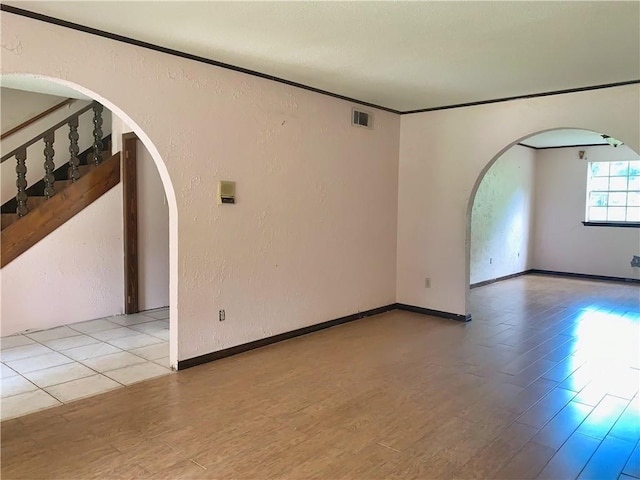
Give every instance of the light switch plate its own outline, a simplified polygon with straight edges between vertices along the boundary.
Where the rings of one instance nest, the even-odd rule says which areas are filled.
[[[218,181],[218,195],[217,193],[218,200],[218,204],[234,204],[236,195],[236,185],[234,181]]]

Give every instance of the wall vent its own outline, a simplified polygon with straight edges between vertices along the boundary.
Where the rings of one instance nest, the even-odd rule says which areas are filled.
[[[354,126],[367,128],[371,129],[373,124],[373,114],[368,112],[360,111],[362,110],[352,109],[352,125]]]

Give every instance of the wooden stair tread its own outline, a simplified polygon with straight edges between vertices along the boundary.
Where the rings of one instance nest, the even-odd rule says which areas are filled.
[[[48,200],[47,199],[47,198],[43,196],[31,196],[33,197],[28,197],[27,201],[27,205],[30,211],[38,207]]]
[[[3,229],[7,227],[12,224],[19,219],[19,216],[15,213],[2,213],[0,217],[1,219],[1,224],[0,229]]]
[[[91,171],[97,167],[93,164],[90,164],[86,165],[80,165],[78,168],[79,176],[81,177]]]
[[[81,177],[87,173],[93,170],[97,166],[95,164],[91,162],[91,156],[88,160],[92,163],[84,165],[79,165],[78,167],[79,177]],[[104,162],[113,156],[112,155],[109,150],[105,150],[101,152],[102,162]],[[67,171],[67,177],[71,178],[70,171],[70,167]]]
[[[111,151],[111,147],[109,146],[108,150],[104,150],[100,152],[101,159],[101,163],[108,159],[112,156]],[[86,160],[89,166],[90,165],[95,166],[93,162],[94,155],[92,153],[88,155]]]

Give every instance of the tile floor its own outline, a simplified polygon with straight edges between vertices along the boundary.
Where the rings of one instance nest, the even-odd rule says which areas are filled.
[[[41,331],[32,331],[1,338],[0,364],[1,370],[0,390],[2,395],[0,414],[2,420],[17,417],[46,408],[66,403],[150,378],[171,373],[169,366],[169,317],[168,307],[131,315],[122,315],[72,324]]]

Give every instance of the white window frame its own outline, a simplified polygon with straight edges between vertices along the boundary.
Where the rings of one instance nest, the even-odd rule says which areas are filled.
[[[587,182],[585,208],[585,225],[620,226],[629,226],[636,227],[640,226],[640,173],[639,168],[640,160],[588,161],[587,170]],[[599,175],[592,174],[598,168],[602,169]],[[636,170],[639,174],[633,175]],[[605,213],[604,217],[600,214]]]

